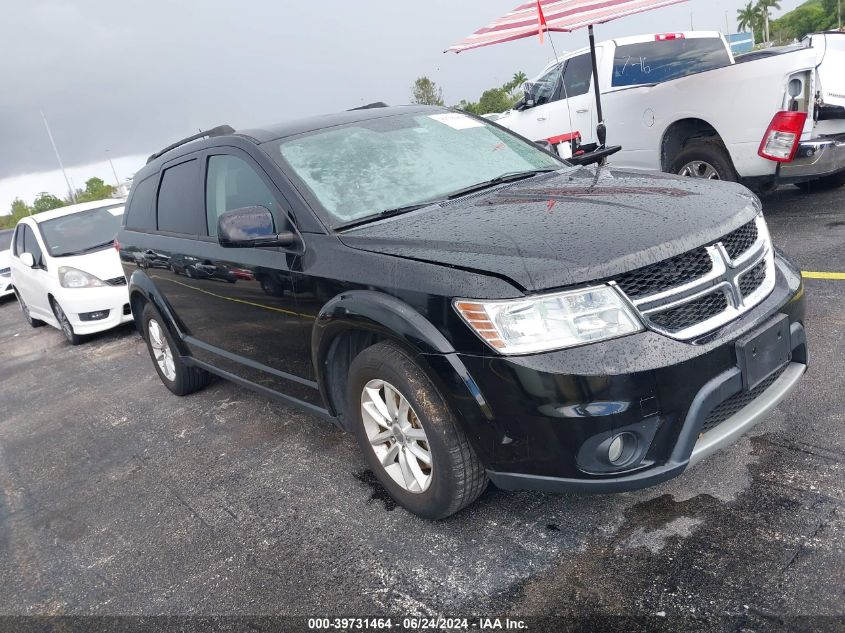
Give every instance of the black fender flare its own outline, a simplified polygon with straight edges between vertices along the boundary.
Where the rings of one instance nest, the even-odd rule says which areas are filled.
[[[179,322],[169,304],[163,296],[145,270],[137,269],[130,276],[128,290],[136,327],[143,338],[143,334],[141,322],[141,314],[134,314],[134,296],[139,293],[145,300],[153,304],[163,318],[164,324],[179,347],[178,353],[183,356],[189,356],[190,354],[184,341],[184,335]]]
[[[311,353],[318,385],[325,401],[330,404],[325,385],[326,362],[333,342],[339,335],[350,330],[367,330],[393,340],[423,358],[439,357],[445,360],[453,374],[451,382],[461,382],[478,405],[485,418],[492,419],[492,411],[476,383],[458,356],[453,346],[436,327],[411,306],[397,298],[384,293],[370,290],[351,290],[337,295],[324,305],[317,316],[312,330]],[[431,363],[424,359],[425,364],[437,375]]]

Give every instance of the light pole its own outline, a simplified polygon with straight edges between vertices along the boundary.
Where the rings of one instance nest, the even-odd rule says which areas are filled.
[[[120,186],[120,181],[116,172],[115,168],[111,159],[109,155],[109,151],[107,148],[106,152],[110,166],[114,176],[116,185],[119,190]]]
[[[40,113],[44,122],[48,135],[49,139],[54,150],[54,152],[67,185],[70,197],[72,202],[76,203],[76,196],[66,172],[61,159],[55,142],[45,115],[41,109]]]
[[[729,24],[728,17],[728,12],[727,10],[723,13],[725,13],[725,20],[726,30],[725,34],[727,38],[730,34]]]

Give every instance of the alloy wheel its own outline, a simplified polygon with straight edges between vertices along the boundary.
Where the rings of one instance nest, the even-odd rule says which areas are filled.
[[[148,323],[148,328],[149,342],[156,362],[160,370],[167,380],[174,381],[176,377],[175,365],[172,351],[165,335],[159,323],[154,319],[150,319]]]
[[[705,161],[697,161],[699,160],[686,163],[678,172],[680,176],[704,179],[721,180],[720,176],[717,170],[709,163]]]
[[[64,334],[68,340],[71,340],[74,334],[70,323],[67,317],[58,303],[54,301],[53,304],[56,316],[59,323]]]
[[[391,384],[379,379],[373,379],[366,384],[361,395],[361,409],[363,425],[371,447],[382,466],[394,481],[405,490],[412,493],[421,493],[427,490],[431,483],[433,471],[432,455],[425,431],[419,419],[407,399]]]

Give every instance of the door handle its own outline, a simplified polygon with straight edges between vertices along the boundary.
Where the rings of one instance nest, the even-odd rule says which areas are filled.
[[[537,117],[537,121],[540,122],[546,121],[547,119],[547,117],[543,116],[539,116],[541,117]]]
[[[581,108],[583,109],[578,109],[577,108],[576,113],[581,114],[586,113],[589,111],[588,108]]]

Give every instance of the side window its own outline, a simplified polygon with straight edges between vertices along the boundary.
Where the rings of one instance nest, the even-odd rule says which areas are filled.
[[[592,72],[592,66],[589,54],[585,54],[573,58],[568,61],[563,76],[563,93],[562,98],[569,98],[585,94],[589,91]]]
[[[557,95],[560,76],[561,65],[559,63],[534,82],[535,105],[540,105],[554,101],[560,97]]]
[[[42,252],[37,240],[36,239],[33,230],[28,226],[24,224],[24,252],[28,252],[32,254],[36,266],[43,266],[43,261]]]
[[[156,220],[154,210],[154,204],[156,177],[152,176],[134,184],[128,202],[124,218],[124,225],[128,228],[142,230],[156,230]]]
[[[251,165],[239,157],[230,155],[218,155],[209,157],[206,181],[206,210],[208,234],[216,237],[218,217],[227,211],[238,208],[252,206],[262,206],[270,210],[275,220],[277,231],[285,230],[287,223],[286,216],[279,207],[272,192]]]
[[[17,227],[15,236],[14,245],[14,254],[18,256],[25,252],[24,237],[24,233],[25,225],[20,223]]]
[[[158,230],[191,235],[205,235],[206,233],[199,201],[200,197],[198,189],[198,170],[199,162],[196,158],[168,168],[163,172],[158,194],[157,211],[157,222]]]

